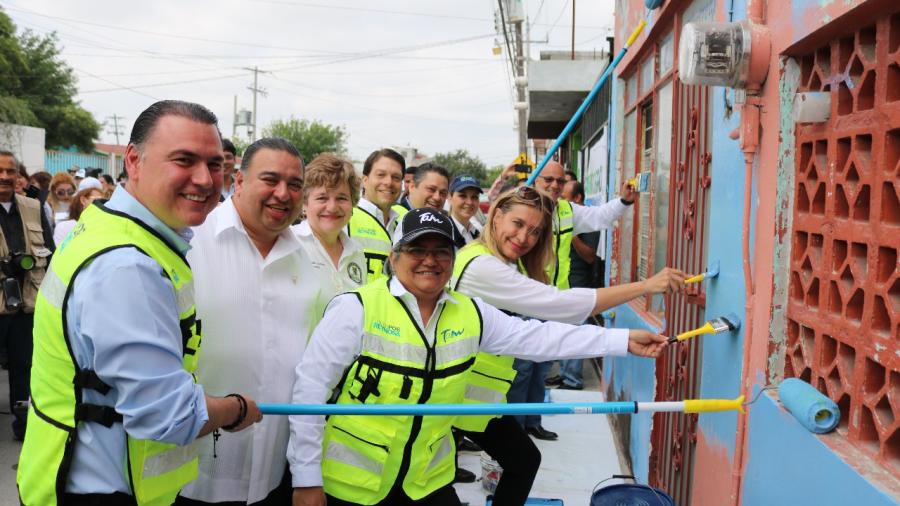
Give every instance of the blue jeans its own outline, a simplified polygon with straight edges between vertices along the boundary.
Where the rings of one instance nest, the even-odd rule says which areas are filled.
[[[507,395],[508,403],[544,403],[545,389],[545,380],[550,368],[551,362],[535,362],[528,360],[515,359],[513,366],[517,374]],[[513,415],[517,422],[524,427],[537,427],[541,425],[541,415]]]
[[[564,384],[571,387],[583,387],[583,359],[568,359],[560,361],[560,376]]]

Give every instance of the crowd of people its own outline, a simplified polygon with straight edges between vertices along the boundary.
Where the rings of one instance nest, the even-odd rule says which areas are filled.
[[[24,505],[241,504],[274,505],[459,505],[453,482],[469,479],[456,463],[458,447],[481,448],[505,469],[492,500],[495,505],[524,505],[540,464],[540,453],[530,437],[551,440],[560,437],[542,426],[540,417],[470,416],[262,415],[256,402],[310,404],[396,404],[542,402],[549,361],[562,359],[562,386],[581,388],[580,360],[604,355],[657,357],[667,338],[645,330],[604,328],[594,316],[638,296],[682,289],[685,273],[668,268],[641,282],[602,288],[588,273],[596,259],[596,232],[611,227],[636,198],[633,188],[623,187],[622,195],[600,206],[583,206],[583,188],[556,162],[548,163],[533,187],[517,185],[509,168],[490,189],[492,203],[486,217],[478,207],[482,189],[477,180],[429,162],[409,169],[401,155],[387,148],[372,152],[358,176],[351,162],[330,152],[305,161],[292,143],[280,138],[261,138],[241,153],[219,133],[216,116],[200,104],[161,100],[139,114],[125,153],[126,182],[111,189],[88,176],[77,182],[67,173],[44,179],[44,198],[17,197],[21,167],[10,152],[0,152],[0,219],[9,257],[19,252],[35,257],[31,269],[2,274],[21,283],[23,304],[13,309],[5,291],[4,327],[28,328],[28,350],[8,348],[11,390],[15,379],[16,429],[24,439],[16,479]]]

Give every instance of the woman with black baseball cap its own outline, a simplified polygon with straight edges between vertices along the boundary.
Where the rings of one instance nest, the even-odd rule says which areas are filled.
[[[302,363],[298,366],[293,402],[307,404],[325,403],[337,386],[339,404],[411,404],[463,402],[467,375],[479,351],[538,360],[627,354],[656,357],[665,345],[665,337],[642,330],[613,329],[524,320],[507,315],[492,306],[447,288],[454,262],[454,229],[448,217],[435,209],[423,208],[412,211],[403,217],[403,234],[394,246],[389,260],[395,274],[334,298],[312,336]],[[452,484],[455,468],[455,447],[450,431],[454,416],[337,416],[291,416],[292,435],[289,450],[295,504],[324,504],[327,495],[328,506],[349,504],[432,505],[460,505]]]

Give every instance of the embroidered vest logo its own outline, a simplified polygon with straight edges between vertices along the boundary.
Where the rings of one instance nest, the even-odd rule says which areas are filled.
[[[459,337],[464,334],[465,328],[457,330],[453,329],[443,329],[441,336],[445,343],[451,338]]]
[[[392,325],[386,325],[379,321],[375,321],[373,324],[373,328],[380,331],[392,336],[400,337],[400,328],[396,326]]]

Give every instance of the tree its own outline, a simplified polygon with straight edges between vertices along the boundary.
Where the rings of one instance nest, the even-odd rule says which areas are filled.
[[[471,154],[466,149],[459,149],[452,152],[435,154],[432,158],[433,162],[446,168],[451,175],[451,179],[458,175],[468,175],[477,179],[482,186],[490,185],[492,181],[488,180],[487,168],[486,164],[477,157]]]
[[[278,137],[286,139],[296,146],[303,156],[303,160],[307,163],[321,153],[328,152],[343,154],[346,150],[347,135],[343,127],[329,125],[317,120],[298,119],[293,117],[286,120],[276,120],[263,130],[263,136],[268,137]]]
[[[487,170],[486,175],[486,181],[487,185],[491,185],[500,175],[506,167],[501,164],[499,164]]]
[[[0,81],[0,122],[39,127],[46,130],[46,145],[52,147],[65,147],[74,146],[84,151],[93,150],[93,139],[97,137],[101,127],[91,114],[80,106],[75,100],[77,80],[72,69],[61,60],[56,34],[40,36],[27,29],[17,37],[15,25],[6,13],[0,10],[0,73],[3,77]]]

